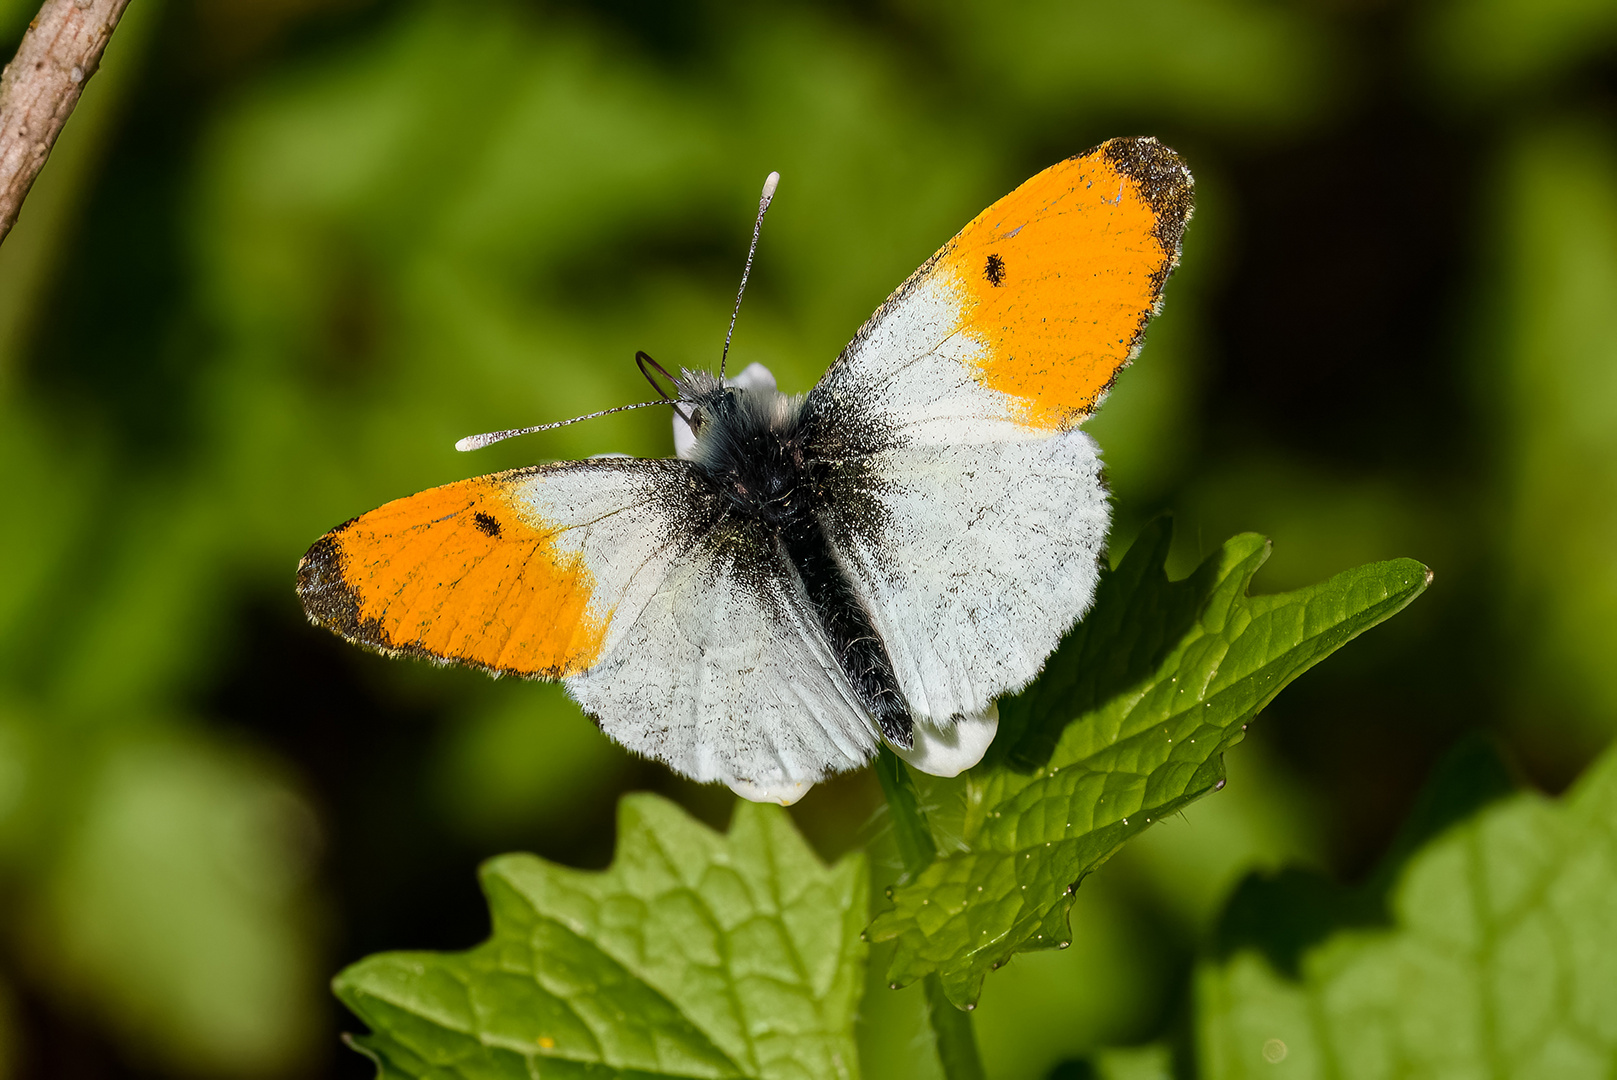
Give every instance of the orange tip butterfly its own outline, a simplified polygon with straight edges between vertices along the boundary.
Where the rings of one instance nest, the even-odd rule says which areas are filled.
[[[919,770],[951,776],[979,761],[997,730],[996,699],[1025,687],[1093,599],[1110,516],[1097,446],[1081,428],[1137,351],[1178,256],[1193,200],[1193,179],[1177,154],[1151,138],[1116,139],[1041,172],[974,219],[880,306],[809,394],[788,397],[756,363],[734,378],[688,370],[673,379],[677,458],[605,457],[534,466],[461,481],[397,500],[337,527],[314,543],[299,565],[297,587],[310,620],[372,650],[560,682],[611,738],[698,781],[722,781],[747,799],[790,803],[827,775],[863,766],[884,741]],[[523,431],[463,439],[465,450]],[[759,207],[759,223],[779,177],[772,174]]]

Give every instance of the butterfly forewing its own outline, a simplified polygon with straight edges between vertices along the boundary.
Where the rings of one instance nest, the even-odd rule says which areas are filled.
[[[861,330],[810,397],[913,446],[1041,437],[1071,428],[1092,412],[1140,345],[1169,273],[1178,262],[1181,237],[1192,208],[1192,179],[1177,154],[1152,139],[1118,139],[1045,170],[981,213],[898,289]]]
[[[875,728],[829,645],[797,573],[774,536],[758,522],[727,517],[712,524],[701,540],[668,565],[662,584],[626,632],[621,644],[590,670],[568,680],[568,688],[612,736],[631,749],[666,762],[699,781],[742,781],[757,791],[785,796],[832,773],[861,766],[877,748]]]
[[[557,679],[589,669],[610,649],[626,623],[654,590],[668,561],[678,553],[682,463],[612,458],[521,469],[450,484],[395,501],[338,527],[315,543],[299,567],[299,590],[310,617],[353,641],[389,653],[414,655],[534,678]]]

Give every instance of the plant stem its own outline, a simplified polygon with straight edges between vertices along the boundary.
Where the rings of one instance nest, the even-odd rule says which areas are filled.
[[[919,873],[937,857],[936,845],[919,802],[919,796],[905,765],[884,745],[876,761],[876,771],[887,800],[906,880]],[[925,976],[923,983],[929,1022],[933,1031],[937,1051],[946,1080],[986,1080],[976,1041],[970,1015],[952,1004],[945,993],[939,976],[934,973]]]
[[[925,976],[923,983],[928,1009],[928,1016],[934,1035],[938,1054],[947,1080],[987,1080],[975,1038],[971,1015],[957,1007],[948,999],[938,975],[934,973]]]
[[[919,873],[936,858],[937,850],[928,824],[919,803],[918,793],[902,761],[888,747],[882,746],[876,761],[875,768],[888,804],[906,880]]]

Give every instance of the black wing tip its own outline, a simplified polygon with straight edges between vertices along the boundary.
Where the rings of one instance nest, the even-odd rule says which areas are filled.
[[[327,628],[347,639],[378,648],[391,648],[391,642],[377,640],[379,628],[360,619],[360,601],[357,591],[346,581],[342,565],[341,542],[338,535],[343,527],[339,527],[316,541],[300,560],[297,571],[296,587],[306,615],[312,623]]]
[[[1184,230],[1194,209],[1194,180],[1182,157],[1175,151],[1150,136],[1115,138],[1098,148],[1107,161],[1137,184],[1142,196],[1159,219],[1157,235],[1167,253],[1176,258],[1180,250]]]

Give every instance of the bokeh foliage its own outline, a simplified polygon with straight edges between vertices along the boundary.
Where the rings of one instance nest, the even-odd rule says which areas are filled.
[[[13,505],[0,546],[0,900],[7,908],[0,1038],[9,1068],[36,1074],[364,1075],[364,1063],[337,1047],[328,973],[382,947],[465,948],[488,930],[468,867],[513,846],[586,867],[606,864],[616,793],[653,786],[719,824],[730,802],[626,758],[554,691],[365,658],[303,625],[289,583],[298,553],[326,527],[388,498],[480,470],[599,451],[666,452],[666,418],[631,412],[464,458],[449,449],[454,437],[643,399],[629,357],[643,347],[665,363],[711,364],[722,337],[759,178],[784,173],[735,349],[804,390],[886,292],[977,210],[1040,167],[1115,134],[1152,132],[1184,153],[1198,174],[1199,212],[1147,349],[1094,423],[1118,498],[1117,554],[1161,508],[1178,513],[1180,574],[1231,533],[1257,528],[1277,545],[1257,591],[1286,590],[1369,561],[1415,554],[1439,573],[1423,604],[1301,681],[1255,725],[1223,793],[1141,838],[1077,893],[1069,951],[1021,958],[996,975],[974,1016],[992,1075],[1033,1078],[1106,1045],[1187,1038],[1186,982],[1245,870],[1299,861],[1352,880],[1376,862],[1440,752],[1470,728],[1492,732],[1531,779],[1556,789],[1581,770],[1617,727],[1617,441],[1617,325],[1617,19],[1600,0],[1467,0],[1349,5],[1231,1],[813,4],[138,0],[0,255],[0,469]],[[814,793],[795,818],[826,855],[875,834],[875,877],[890,880],[873,781],[857,776]],[[928,1076],[916,993],[869,993],[858,1034],[868,1074]],[[17,40],[32,4],[0,0],[0,48]]]
[[[1426,797],[1426,824],[1443,826],[1392,861],[1369,887],[1350,894],[1301,876],[1253,881],[1232,902],[1223,954],[1197,971],[1195,994],[1201,1075],[1223,1080],[1249,1076],[1358,1077],[1486,1074],[1505,1077],[1594,1077],[1608,1075],[1617,1051],[1617,756],[1607,752],[1558,803],[1535,793],[1508,793],[1508,779],[1486,745],[1472,744],[1454,753]],[[1441,821],[1469,801],[1469,816]]]

